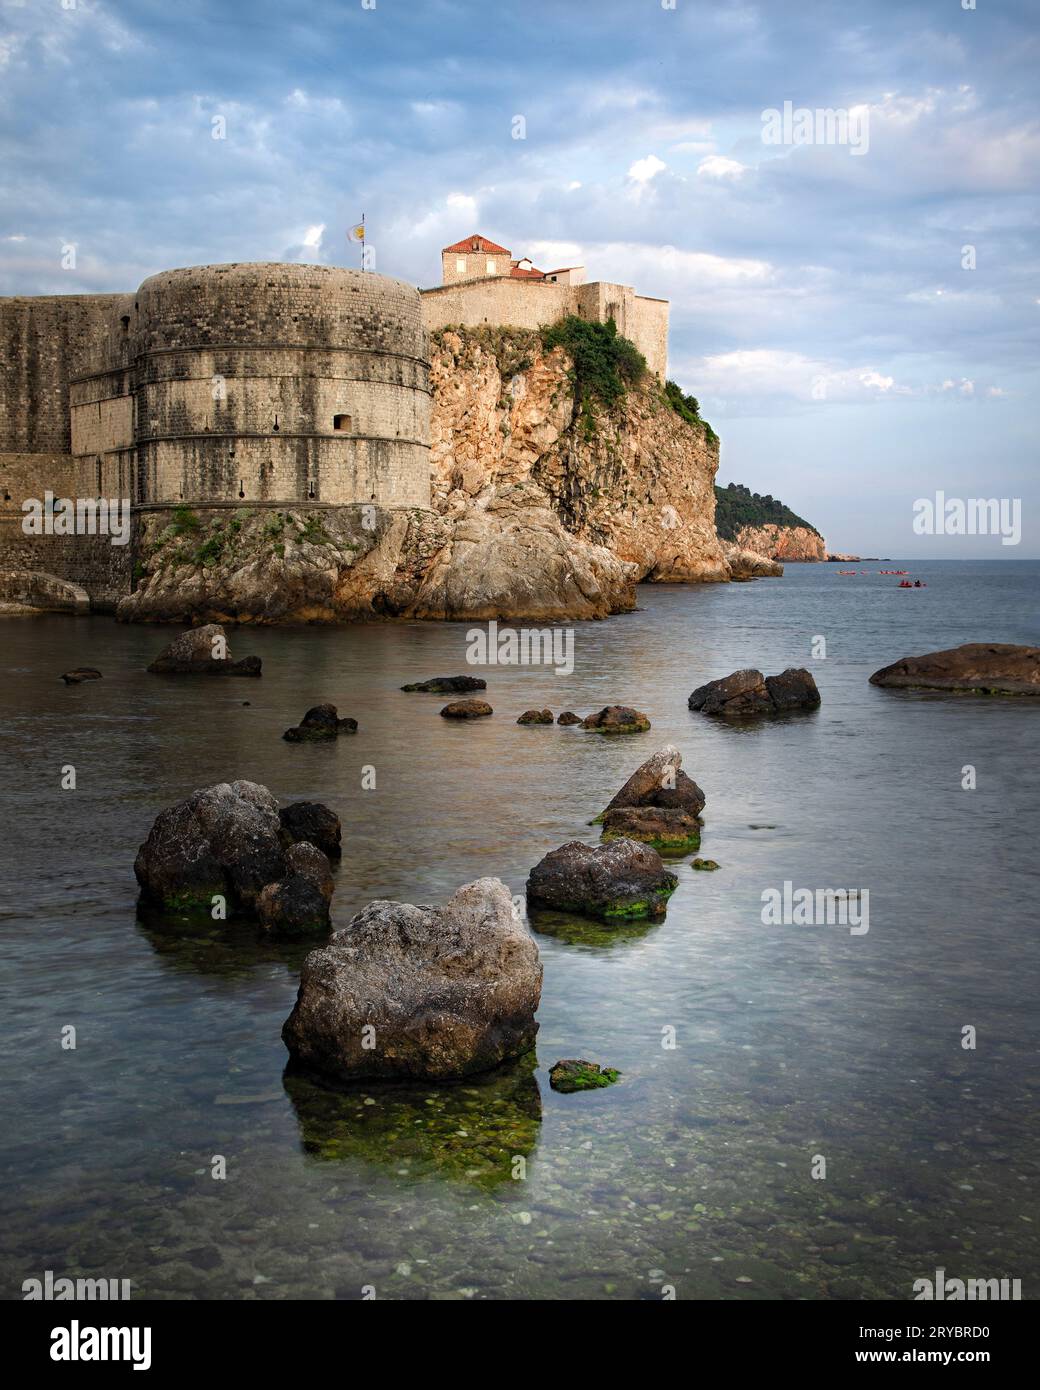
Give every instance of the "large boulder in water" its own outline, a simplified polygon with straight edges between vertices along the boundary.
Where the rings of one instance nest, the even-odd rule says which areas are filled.
[[[299,935],[327,929],[330,924],[329,904],[335,887],[328,858],[310,843],[296,843],[286,853],[286,877],[265,886],[257,897],[256,914],[262,928],[282,935]]]
[[[870,675],[870,683],[888,688],[914,688],[1002,695],[1040,695],[1040,648],[1033,646],[973,643],[951,649],[904,658]]]
[[[651,806],[621,807],[606,811],[601,818],[603,827],[602,838],[606,840],[622,838],[639,841],[652,846],[658,851],[676,854],[699,849],[701,822],[697,816],[678,808],[664,808]]]
[[[210,913],[216,896],[224,898],[229,916],[234,913],[257,915],[259,899],[265,889],[297,873],[314,879],[322,893],[328,885],[328,860],[315,848],[294,858],[275,798],[267,788],[245,780],[198,789],[189,797],[159,814],[136,858],[134,869],[145,902],[166,911]],[[277,914],[272,910],[266,913],[266,924],[273,927]]]
[[[575,840],[549,853],[532,870],[527,883],[528,909],[576,913],[605,920],[620,920],[662,916],[666,910],[667,900],[678,884],[677,876],[666,870],[658,853],[648,845],[621,838],[593,848]]]
[[[737,671],[722,679],[709,682],[695,690],[688,698],[688,708],[710,715],[720,714],[725,716],[770,714],[816,708],[822,702],[812,674],[804,668],[789,668],[777,676],[764,677],[761,671],[750,668]]]
[[[410,694],[414,692],[443,694],[446,693],[459,693],[486,689],[486,681],[480,678],[465,675],[461,676],[431,678],[425,681],[406,684],[399,689]]]
[[[207,624],[183,632],[169,644],[146,669],[152,673],[261,676],[261,659],[252,655],[237,661],[232,660],[226,634],[220,624]]]
[[[582,728],[606,735],[630,734],[650,730],[650,722],[645,714],[631,707],[615,705],[606,707],[599,711],[586,717],[582,722]]]
[[[498,879],[487,878],[462,886],[442,908],[385,901],[370,902],[347,927],[335,933],[329,945],[309,954],[304,964],[296,1004],[281,1033],[294,1063],[340,1081],[373,1078],[451,1081],[492,1068],[527,1051],[535,1041],[542,974],[536,943],[519,918],[508,890]]]
[[[335,740],[340,734],[353,734],[357,732],[358,724],[354,718],[339,718],[337,707],[331,703],[325,702],[308,709],[299,725],[286,730],[282,738],[291,742],[311,742]]]

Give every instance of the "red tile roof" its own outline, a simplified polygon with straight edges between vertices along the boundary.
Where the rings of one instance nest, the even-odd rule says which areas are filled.
[[[482,252],[509,256],[510,252],[507,249],[477,234],[475,234],[443,249],[445,253]]]

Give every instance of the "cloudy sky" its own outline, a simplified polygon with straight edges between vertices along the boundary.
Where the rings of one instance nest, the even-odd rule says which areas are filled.
[[[0,0],[0,295],[128,290],[157,269],[208,262],[286,259],[357,265],[345,231],[364,211],[379,271],[425,286],[439,282],[439,248],[476,230],[543,265],[583,262],[589,278],[620,281],[671,301],[670,375],[695,396],[723,439],[720,477],[779,497],[822,529],[832,548],[898,556],[1037,557],[1037,380],[1040,13],[1028,0],[802,0],[799,4],[682,0],[330,0]],[[1003,548],[995,538],[916,537],[911,530],[913,500],[942,490],[949,496],[1022,498],[1022,544]],[[793,111],[849,111],[847,142],[776,143],[769,116],[789,102]],[[62,268],[63,247],[76,246],[75,269]]]

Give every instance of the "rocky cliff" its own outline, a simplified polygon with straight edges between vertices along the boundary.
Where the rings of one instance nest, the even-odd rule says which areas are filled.
[[[768,523],[760,526],[745,526],[736,531],[735,542],[739,547],[773,560],[785,562],[814,561],[823,561],[828,558],[824,539],[815,531],[805,526],[791,526]]]
[[[718,463],[718,443],[708,427],[688,424],[668,405],[652,377],[626,391],[609,406],[591,407],[577,398],[573,363],[564,348],[545,349],[538,335],[515,329],[441,330],[431,343],[433,509],[325,508],[314,504],[281,510],[225,507],[143,515],[137,540],[137,589],[119,605],[119,617],[130,620],[337,621],[368,618],[509,619],[551,620],[598,618],[633,607],[635,581],[727,581],[731,573],[715,530],[714,478]]]

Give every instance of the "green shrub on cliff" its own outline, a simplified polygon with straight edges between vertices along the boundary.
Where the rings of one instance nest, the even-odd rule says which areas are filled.
[[[817,535],[821,534],[812,525],[778,500],[767,494],[762,496],[739,484],[731,483],[724,487],[715,485],[716,503],[716,531],[720,538],[732,541],[743,526],[757,527],[767,524],[791,527],[801,527]]]
[[[698,399],[692,395],[685,394],[676,382],[670,380],[665,383],[663,395],[665,401],[680,417],[693,426],[703,429],[708,439],[717,443],[718,437],[710,424],[700,417]]]
[[[572,376],[576,405],[583,417],[589,418],[589,409],[594,402],[608,408],[621,399],[629,387],[639,384],[646,372],[646,360],[632,342],[618,334],[613,318],[605,324],[590,322],[572,315],[541,330],[542,345],[548,350],[558,347],[565,348],[573,363]]]

